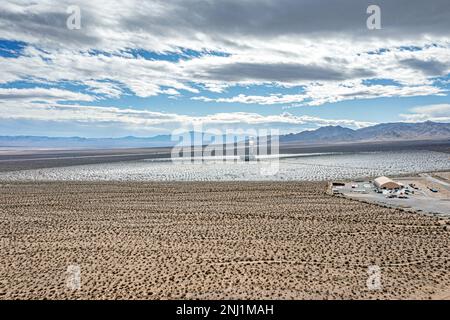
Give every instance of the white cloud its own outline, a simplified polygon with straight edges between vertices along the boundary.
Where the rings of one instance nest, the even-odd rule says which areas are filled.
[[[313,100],[309,105],[314,105],[351,99],[371,98],[378,96],[388,97],[397,96],[416,96],[442,94],[443,90],[432,85],[432,80],[420,70],[414,70],[407,66],[403,66],[401,61],[414,58],[419,61],[431,55],[439,58],[442,64],[450,66],[450,49],[431,47],[414,53],[398,50],[382,55],[361,55],[347,58],[345,64],[353,67],[341,66],[342,61],[334,62],[322,62],[321,68],[309,67],[320,62],[311,59],[304,64],[299,64],[293,59],[283,62],[253,57],[251,63],[245,56],[227,57],[217,57],[207,56],[180,62],[156,61],[119,56],[93,55],[62,50],[46,54],[32,48],[28,48],[25,55],[16,59],[0,58],[0,67],[3,71],[2,83],[27,79],[56,83],[60,81],[71,81],[89,86],[93,93],[104,94],[108,97],[117,98],[123,93],[124,86],[140,97],[147,97],[185,90],[194,93],[200,92],[191,85],[194,83],[216,92],[222,92],[230,85],[259,85],[263,84],[290,87],[301,86],[305,88],[305,93],[290,95],[275,94],[268,96],[249,96],[241,95],[231,98],[217,98],[218,102],[254,103],[265,104],[299,103],[309,99]],[[371,75],[368,79],[390,79],[399,83],[399,86],[375,85],[369,86],[361,84],[367,71],[361,71],[360,79],[344,80],[348,75],[346,70],[370,70]],[[287,68],[297,69],[288,76],[280,71]],[[318,81],[314,77],[329,77]],[[267,64],[272,72],[263,68]],[[198,96],[199,100],[212,101]],[[298,78],[310,76],[311,80]],[[363,61],[367,66],[362,69]],[[325,71],[329,69],[342,71]],[[279,70],[279,75],[274,73]],[[262,78],[267,73],[266,79]]]
[[[179,94],[181,93],[176,90],[172,88],[168,88],[170,89],[162,90],[161,93],[164,94],[174,96],[181,95]]]
[[[86,80],[82,83],[87,86],[88,86],[88,90],[93,93],[103,95],[108,98],[119,98],[123,93],[123,89],[118,85],[114,83],[108,82],[103,82],[90,80]]]
[[[412,122],[434,121],[437,122],[450,122],[450,104],[436,104],[434,105],[421,106],[410,109],[411,113],[407,114],[401,114],[400,116],[407,121]]]
[[[249,96],[242,94],[229,98],[210,98],[202,96],[191,99],[206,102],[235,103],[268,105],[279,104],[295,104],[305,106],[312,106],[321,105],[327,103],[333,103],[346,100],[363,99],[368,99],[399,96],[404,97],[417,96],[440,95],[445,95],[445,90],[436,87],[424,85],[422,86],[413,86],[407,87],[388,85],[365,85],[361,83],[351,83],[332,84],[314,84],[305,86],[305,93],[292,95],[274,94],[266,96]]]
[[[93,96],[61,89],[53,88],[26,88],[22,89],[12,88],[0,88],[0,101],[5,100],[9,102],[16,101],[25,101],[29,102],[36,101],[54,102],[61,101],[92,101],[96,99]]]
[[[377,40],[386,44],[392,41],[419,39],[429,37],[447,37],[450,26],[448,19],[450,6],[447,0],[414,1],[406,0],[380,0],[376,2],[382,8],[384,29],[374,32],[368,31],[365,24],[367,6],[373,2],[368,0],[326,1],[279,0],[253,1],[232,0],[216,2],[209,0],[154,0],[145,2],[137,0],[129,0],[125,2],[118,0],[77,0],[76,4],[80,6],[82,15],[82,28],[73,33],[64,26],[67,18],[66,8],[75,3],[71,0],[42,0],[38,2],[31,0],[14,1],[7,0],[1,2],[0,29],[0,36],[4,38],[20,39],[29,42],[44,44],[49,47],[96,48],[104,48],[117,49],[139,47],[158,51],[173,50],[182,47],[200,50],[229,48],[236,52],[246,47],[268,47],[282,51],[300,39],[339,41],[343,39],[363,41],[368,44]]]
[[[85,123],[92,127],[108,124],[121,129],[125,127],[133,127],[136,132],[137,128],[145,133],[150,128],[159,132],[169,132],[176,129],[201,125],[205,128],[257,128],[280,128],[286,132],[297,132],[306,125],[308,128],[329,125],[339,125],[357,128],[367,126],[374,123],[343,119],[325,119],[317,117],[303,116],[297,116],[286,112],[278,115],[263,115],[245,112],[219,113],[202,116],[196,116],[148,111],[144,110],[124,109],[113,107],[101,107],[82,105],[70,105],[35,103],[16,101],[12,104],[0,101],[0,120],[44,121],[61,122]]]
[[[326,103],[332,103],[346,100],[365,99],[370,99],[384,97],[407,97],[416,96],[439,95],[444,95],[445,91],[439,88],[427,85],[409,86],[377,85],[365,85],[361,83],[342,83],[340,84],[316,85],[308,86],[306,90],[306,98],[313,100],[306,105],[320,105]]]
[[[434,78],[450,73],[450,18],[450,2],[446,0],[416,1],[378,1],[383,13],[383,30],[368,31],[365,24],[366,9],[370,1],[352,0],[338,2],[334,1],[268,0],[264,1],[156,0],[152,1],[78,0],[82,15],[82,30],[66,29],[66,7],[74,2],[69,0],[25,0],[21,1],[5,0],[0,2],[0,39],[20,40],[29,44],[18,58],[0,57],[0,84],[10,84],[18,80],[56,86],[61,82],[86,86],[85,94],[52,88],[0,89],[0,119],[19,119],[35,121],[70,121],[97,126],[109,124],[116,127],[132,127],[144,131],[166,131],[188,124],[203,123],[213,126],[279,126],[290,132],[297,132],[304,126],[341,125],[360,128],[370,123],[343,119],[333,120],[289,114],[263,115],[242,112],[222,113],[199,116],[116,108],[87,106],[82,103],[102,99],[115,99],[130,93],[142,98],[164,95],[181,100],[184,94],[195,94],[192,100],[223,103],[298,106],[314,106],[348,100],[439,95],[448,95],[448,90],[435,85]],[[444,120],[449,118],[445,104],[440,107],[414,109],[402,116],[406,121]],[[230,87],[267,85],[272,93],[278,88],[293,88],[293,93],[224,96]],[[184,59],[176,60],[146,59],[136,55],[133,49],[153,51],[160,54],[178,52]],[[364,80],[386,79],[399,85],[368,85]],[[182,49],[196,50],[205,54],[189,56]],[[215,94],[216,98],[208,98],[198,87]],[[80,105],[68,106],[63,101],[79,101]],[[162,110],[165,106],[152,106]]]
[[[190,98],[193,100],[208,102],[231,103],[256,104],[266,105],[279,104],[283,104],[298,103],[304,101],[306,97],[304,94],[295,95],[291,95],[273,94],[266,96],[249,96],[242,94],[229,98],[220,98],[214,99],[202,96]]]
[[[0,58],[1,84],[26,79],[53,82],[66,80],[86,84],[93,92],[117,99],[126,87],[139,97],[151,97],[173,91],[199,93],[194,84],[216,93],[223,93],[227,87],[238,85],[274,85],[288,87],[307,86],[306,95],[239,96],[232,98],[218,98],[226,102],[270,104],[300,103],[307,99],[312,99],[311,105],[377,96],[393,96],[435,94],[440,90],[433,87],[433,77],[450,72],[450,38],[448,34],[450,5],[444,0],[432,1],[441,14],[436,15],[429,5],[402,0],[380,2],[388,27],[376,32],[366,30],[364,1],[355,0],[342,3],[326,2],[327,13],[339,8],[340,14],[328,14],[323,11],[323,1],[305,2],[295,0],[259,1],[231,1],[211,3],[207,0],[179,1],[153,1],[146,3],[139,1],[77,1],[82,11],[82,29],[74,31],[65,28],[66,10],[71,1],[7,1],[0,3],[0,38],[23,40],[46,50],[46,53],[30,45],[19,59]],[[162,61],[137,58],[130,54],[129,48],[146,49],[161,53],[186,48],[207,52],[224,50],[229,56],[204,55],[200,57],[179,61]],[[407,88],[401,89],[395,86],[365,87],[360,84],[363,79],[392,79]],[[86,53],[93,48],[109,54],[91,55]],[[411,45],[421,50],[404,50]],[[341,85],[349,82],[355,83],[347,88]],[[327,19],[318,19],[324,14]],[[314,21],[306,18],[314,16]]]

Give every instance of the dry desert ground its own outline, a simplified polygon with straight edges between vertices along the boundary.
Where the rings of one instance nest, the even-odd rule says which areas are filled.
[[[413,299],[448,298],[450,294],[450,222],[443,219],[359,202],[326,194],[326,183],[274,183],[270,182],[202,183],[58,183],[0,183],[0,299],[298,299]],[[376,264],[380,269],[381,288],[371,290],[367,287],[368,267]],[[69,266],[78,266],[80,271],[80,288],[70,287],[71,274],[67,272]]]
[[[450,172],[437,172],[433,174],[433,176],[437,176],[436,177],[448,182],[450,182]]]

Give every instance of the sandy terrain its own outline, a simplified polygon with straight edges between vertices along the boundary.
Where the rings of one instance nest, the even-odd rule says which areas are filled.
[[[115,299],[234,298],[272,299],[413,298],[425,299],[447,297],[450,287],[450,221],[327,195],[325,183],[79,183],[0,183],[0,298],[42,299],[71,298]],[[366,285],[369,265],[378,265],[381,269],[381,290],[369,290]],[[77,289],[67,287],[69,264],[81,269],[81,287]]]
[[[437,172],[432,175],[444,181],[445,182],[450,183],[450,172]]]
[[[425,173],[420,175],[420,177],[416,177],[411,179],[403,178],[405,179],[398,179],[400,182],[409,184],[410,183],[414,183],[424,195],[432,199],[431,200],[435,199],[450,200],[450,184],[446,182],[440,178],[436,178],[432,176],[435,174],[429,174]],[[432,188],[438,190],[437,194],[432,192],[428,188]],[[439,174],[446,174],[444,173],[436,173]]]

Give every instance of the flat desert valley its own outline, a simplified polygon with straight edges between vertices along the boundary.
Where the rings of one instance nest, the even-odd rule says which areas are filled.
[[[389,299],[444,299],[450,297],[450,221],[443,217],[414,213],[327,194],[327,182],[66,182],[28,182],[2,181],[0,185],[0,299]],[[79,272],[78,287],[67,286],[69,266],[76,266]],[[379,285],[375,288],[368,286],[371,265],[379,268]]]

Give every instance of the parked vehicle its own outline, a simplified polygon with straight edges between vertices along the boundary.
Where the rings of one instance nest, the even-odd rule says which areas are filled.
[[[411,183],[410,182],[409,186],[414,189],[416,190],[420,190],[419,189],[415,184]]]

